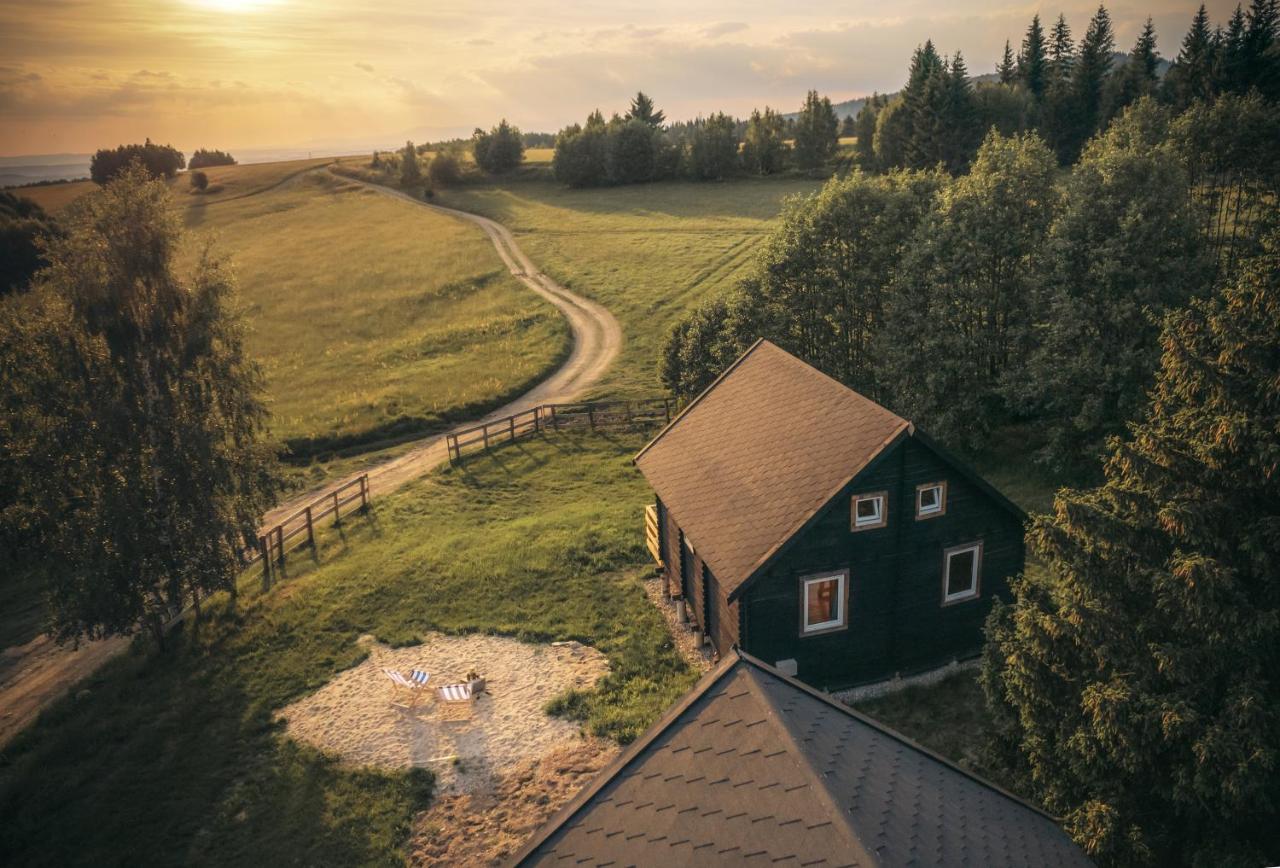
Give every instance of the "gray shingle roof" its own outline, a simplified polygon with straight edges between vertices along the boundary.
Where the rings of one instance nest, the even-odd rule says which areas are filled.
[[[516,858],[514,865],[655,866],[716,865],[877,866],[935,865],[1010,866],[1088,866],[1090,862],[1047,815],[884,727],[746,655],[733,650],[723,663],[541,830]]]
[[[755,344],[635,457],[636,464],[728,594],[732,594],[852,478],[902,432],[910,430],[910,423],[763,339]]]

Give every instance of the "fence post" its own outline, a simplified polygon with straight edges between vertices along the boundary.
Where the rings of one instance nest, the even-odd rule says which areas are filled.
[[[630,401],[625,402],[625,407],[626,419],[628,427],[633,423],[632,405]]]
[[[487,424],[482,424],[482,429],[483,447],[485,451],[488,451],[490,447],[489,444],[489,437],[487,428]]]
[[[513,415],[509,417],[509,433],[510,441],[514,442],[516,437],[515,428],[515,416]]]
[[[279,562],[282,567],[285,565],[285,552],[284,545],[283,524],[276,526],[277,545],[279,556]]]
[[[559,428],[558,422],[558,418],[556,410],[556,405],[552,404],[551,407],[551,413],[553,426],[554,430],[558,432]]]
[[[332,493],[334,518],[334,526],[340,526],[341,523],[339,509],[340,509],[339,505],[338,490],[335,488]]]
[[[271,561],[270,550],[268,542],[268,537],[264,535],[259,537],[258,544],[263,564],[263,592],[269,591],[271,584]]]
[[[594,403],[588,403],[588,411],[590,428],[593,432],[595,431],[594,408]]]
[[[367,473],[360,477],[361,509],[366,512],[368,511],[369,498],[368,487],[368,477]]]
[[[535,434],[541,432],[541,413],[542,409],[541,405],[539,405],[534,407]]]
[[[308,542],[313,551],[316,547],[312,515],[312,509],[309,504],[305,509],[305,516],[308,538]]]

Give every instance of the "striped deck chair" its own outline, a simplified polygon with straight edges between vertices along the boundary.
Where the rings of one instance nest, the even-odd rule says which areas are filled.
[[[392,681],[392,702],[397,705],[396,700],[401,692],[408,694],[408,707],[413,709],[421,699],[427,686],[430,676],[427,672],[413,669],[407,677],[397,670],[384,668],[383,672]]]
[[[442,716],[449,716],[470,717],[473,706],[475,695],[469,683],[460,683],[442,686],[435,691],[436,699],[442,710]]]

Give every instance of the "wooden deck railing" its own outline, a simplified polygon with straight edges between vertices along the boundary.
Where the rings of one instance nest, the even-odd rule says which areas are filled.
[[[663,565],[660,546],[660,535],[657,508],[655,504],[650,504],[645,507],[644,516],[645,538],[647,548],[659,568]]]
[[[544,404],[516,414],[446,434],[446,444],[450,463],[458,463],[465,454],[488,450],[495,445],[511,442],[547,430],[557,431],[576,428],[594,430],[610,428],[633,427],[669,422],[671,417],[671,400],[658,398],[629,401],[621,401]]]
[[[306,545],[315,550],[315,527],[323,518],[333,516],[332,526],[341,526],[342,508],[359,501],[359,506],[347,513],[368,511],[370,497],[367,473],[342,484],[322,495],[264,532],[258,539],[257,550],[246,554],[245,565],[249,566],[259,561],[263,562],[263,588],[269,589],[276,569],[284,565],[287,551]]]

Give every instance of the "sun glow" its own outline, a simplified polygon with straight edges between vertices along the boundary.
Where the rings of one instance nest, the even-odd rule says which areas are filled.
[[[208,10],[224,12],[251,12],[260,10],[277,4],[280,0],[187,0],[191,5]]]

